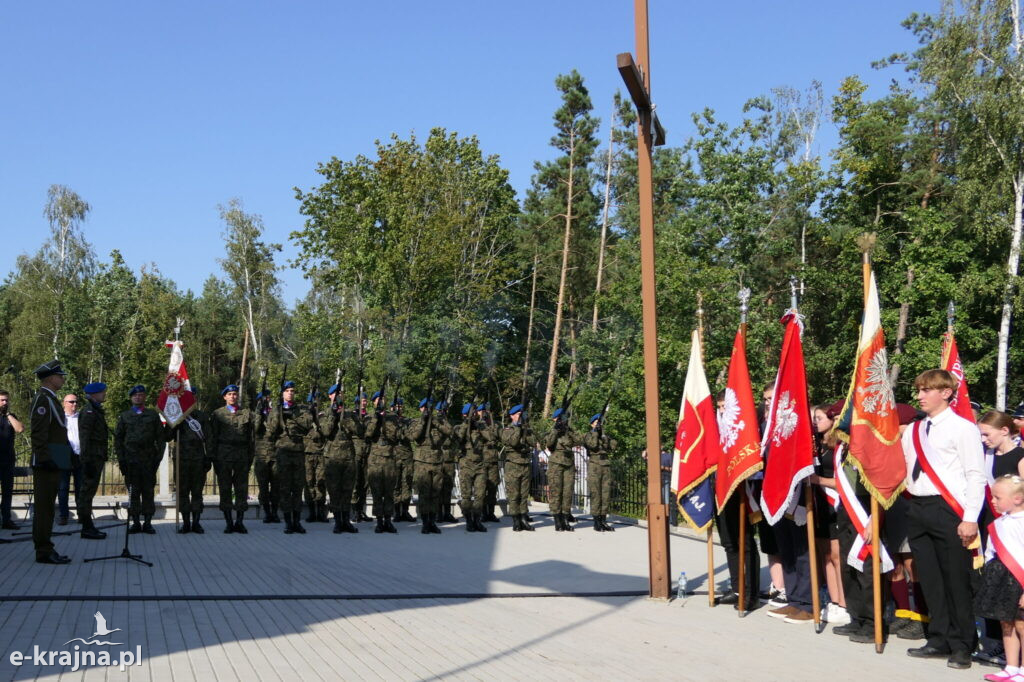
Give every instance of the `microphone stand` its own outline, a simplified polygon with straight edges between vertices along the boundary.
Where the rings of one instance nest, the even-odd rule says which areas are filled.
[[[97,561],[124,558],[153,567],[153,563],[143,560],[141,554],[132,554],[129,549],[129,531],[131,514],[126,514],[125,525],[125,537],[123,550],[120,554],[100,557],[87,558],[82,561],[85,563]],[[126,486],[128,491],[129,505],[132,495],[132,485],[126,479]]]

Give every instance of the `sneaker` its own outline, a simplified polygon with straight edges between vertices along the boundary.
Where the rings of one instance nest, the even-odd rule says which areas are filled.
[[[983,679],[989,682],[1007,682],[1015,676],[1004,669],[996,673],[992,673],[984,675]]]
[[[814,616],[809,612],[792,607],[793,611],[792,613],[784,618],[784,622],[789,623],[803,623],[814,622]]]
[[[782,608],[788,606],[789,604],[784,590],[774,591],[773,595],[768,602],[769,607],[776,609]]]
[[[837,625],[843,625],[851,623],[851,618],[846,608],[833,603],[829,605],[828,622]]]
[[[794,607],[788,605],[780,608],[771,609],[766,613],[770,617],[780,619],[784,619],[799,610]]]

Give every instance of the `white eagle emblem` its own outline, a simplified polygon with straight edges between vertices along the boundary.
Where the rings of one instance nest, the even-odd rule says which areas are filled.
[[[788,439],[792,435],[796,428],[798,419],[795,409],[796,401],[790,397],[790,391],[785,391],[778,402],[775,414],[775,425],[773,431],[773,444],[776,446],[781,446],[783,441]]]
[[[893,390],[889,380],[886,349],[883,347],[873,354],[868,364],[866,380],[867,386],[857,388],[857,393],[863,396],[862,410],[867,413],[876,414],[880,417],[888,417],[895,404]]]
[[[737,395],[732,388],[727,388],[725,392],[724,404],[718,415],[718,423],[720,435],[720,445],[727,450],[734,445],[740,433],[745,427],[744,421],[740,420],[740,408]]]

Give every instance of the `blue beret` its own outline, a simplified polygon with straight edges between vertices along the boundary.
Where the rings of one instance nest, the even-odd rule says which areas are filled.
[[[477,411],[484,411],[489,410],[489,403],[485,402],[477,406]]]
[[[465,403],[462,409],[462,414],[463,416],[467,415],[472,411],[474,406],[470,403]]]
[[[593,415],[590,420],[590,424],[601,419],[602,418],[602,414],[600,413],[596,413],[598,414]]]
[[[553,419],[556,419],[560,417],[564,412],[563,408],[559,408],[554,411],[554,412],[552,416]]]
[[[290,388],[295,388],[295,382],[290,380],[287,380],[282,386],[282,391],[287,389]]]
[[[330,386],[327,392],[329,396],[330,395],[333,394],[337,392],[339,388],[339,383],[338,385],[337,383]]]
[[[523,404],[518,404],[511,407],[508,412],[509,416],[519,413],[523,410]]]
[[[446,411],[449,406],[447,402],[442,400],[437,404],[435,409],[440,412],[441,411]]]
[[[393,400],[392,402],[392,406],[397,405],[404,405],[404,400],[400,397],[396,396]]]
[[[419,403],[419,407],[422,408],[428,405],[429,399],[427,398],[423,398]]]
[[[382,392],[378,391],[373,394],[371,399],[373,400],[377,400],[380,397],[381,393]]]
[[[239,392],[239,387],[234,384],[229,384],[221,391],[221,395],[223,396],[230,392]]]
[[[146,388],[142,385],[134,385],[129,391],[129,397],[137,393],[146,393]]]
[[[358,406],[361,402],[361,398],[357,397],[354,400],[354,405]]]
[[[83,389],[84,393],[89,394],[96,394],[107,390],[107,385],[102,382],[94,382],[86,385]]]
[[[256,399],[259,400],[270,396],[270,391],[268,390],[263,390],[257,394]]]

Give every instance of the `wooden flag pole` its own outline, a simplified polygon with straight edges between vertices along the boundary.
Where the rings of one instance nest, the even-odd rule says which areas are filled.
[[[714,607],[716,591],[715,578],[714,559],[713,552],[714,548],[713,541],[713,526],[709,525],[706,538],[708,567],[708,598],[710,607]],[[704,316],[703,303],[703,297],[701,292],[697,292],[697,299],[698,307],[696,312],[698,320],[698,335],[700,342],[701,361],[703,364],[704,336],[704,329],[703,320]]]
[[[743,618],[746,614],[746,566],[747,502],[745,494],[745,482],[743,488],[739,488],[733,493],[739,496],[738,514],[739,518],[739,528],[738,539],[739,543],[738,570],[738,617]],[[745,347],[747,329],[747,317],[750,288],[743,288],[739,293],[741,319],[740,328],[740,335]]]

